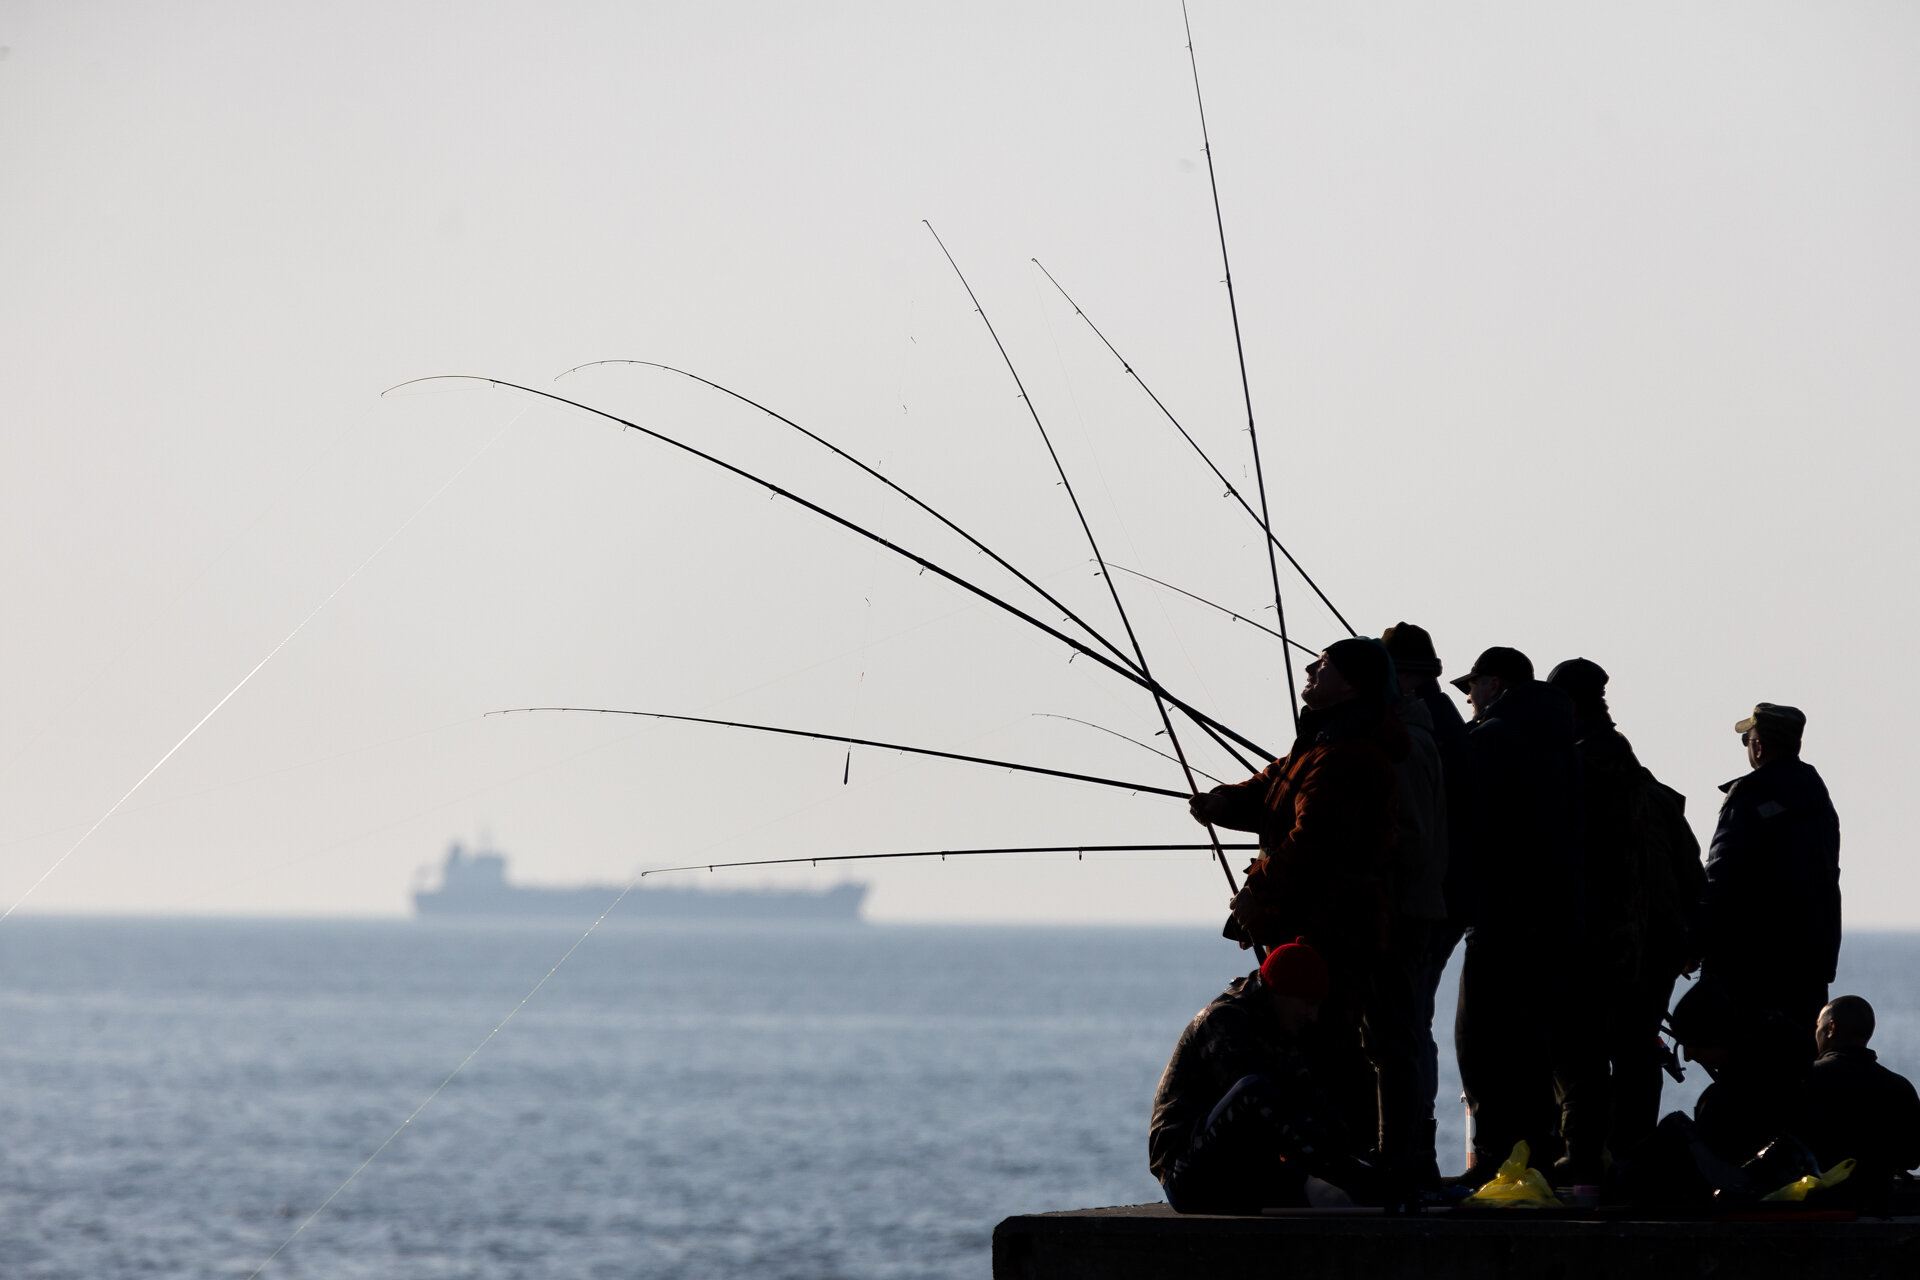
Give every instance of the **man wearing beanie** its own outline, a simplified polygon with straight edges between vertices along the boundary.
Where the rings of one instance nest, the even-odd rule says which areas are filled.
[[[1736,725],[1753,771],[1721,787],[1726,794],[1706,862],[1707,891],[1701,937],[1703,970],[1719,979],[1750,1010],[1779,1012],[1796,1026],[1811,1026],[1826,1002],[1840,947],[1839,822],[1822,778],[1799,754],[1807,717],[1795,708],[1763,702]]]
[[[1233,905],[1226,936],[1272,946],[1302,935],[1326,958],[1332,983],[1314,1046],[1316,1068],[1352,1130],[1377,1141],[1378,1112],[1375,1071],[1362,1047],[1361,1027],[1366,997],[1386,942],[1385,879],[1394,836],[1395,765],[1409,752],[1407,733],[1388,706],[1392,661],[1377,640],[1355,638],[1337,642],[1306,668],[1300,731],[1288,755],[1245,782],[1218,787],[1190,803],[1195,820],[1259,834],[1260,850]]]
[[[1386,629],[1380,640],[1395,662],[1400,697],[1392,709],[1409,731],[1411,751],[1397,766],[1395,843],[1389,889],[1391,913],[1389,959],[1380,969],[1367,1013],[1368,1048],[1379,1067],[1383,1154],[1418,1181],[1438,1181],[1435,1112],[1438,1088],[1438,1051],[1432,1028],[1437,987],[1462,928],[1449,919],[1452,889],[1467,853],[1459,796],[1465,728],[1456,706],[1437,686],[1442,667],[1426,630],[1402,621]],[[1402,1048],[1410,1063],[1410,1079],[1403,1088],[1394,1078],[1393,1051]]]
[[[1659,1119],[1663,1074],[1657,1033],[1678,976],[1686,967],[1706,885],[1698,843],[1684,817],[1685,798],[1661,783],[1639,762],[1629,741],[1615,728],[1606,698],[1609,674],[1591,659],[1573,658],[1555,666],[1547,681],[1572,697],[1577,748],[1581,757],[1587,833],[1585,867],[1593,965],[1590,975],[1597,996],[1592,1012],[1599,1038],[1597,1069],[1608,1073],[1604,1104],[1591,1118],[1593,1126],[1605,1125],[1606,1146],[1619,1158],[1650,1136]],[[1576,1117],[1563,1117],[1563,1130],[1577,1128]]]
[[[1157,1088],[1149,1131],[1149,1167],[1178,1213],[1258,1214],[1263,1208],[1305,1205],[1305,1179],[1311,1174],[1340,1187],[1356,1200],[1372,1199],[1372,1170],[1356,1157],[1343,1126],[1329,1108],[1300,1047],[1300,1037],[1316,1019],[1330,987],[1327,965],[1315,949],[1300,940],[1273,949],[1259,970],[1234,981],[1191,1021],[1179,1040]]]

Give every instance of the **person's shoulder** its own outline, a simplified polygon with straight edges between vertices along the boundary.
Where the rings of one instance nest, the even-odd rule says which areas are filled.
[[[1242,1016],[1260,993],[1259,975],[1255,972],[1236,978],[1197,1015],[1196,1022],[1207,1019],[1230,1018]]]
[[[1803,760],[1795,760],[1783,764],[1776,769],[1761,770],[1760,773],[1777,773],[1774,790],[1781,795],[1792,795],[1805,801],[1826,805],[1830,804],[1829,793],[1824,780],[1813,765]]]

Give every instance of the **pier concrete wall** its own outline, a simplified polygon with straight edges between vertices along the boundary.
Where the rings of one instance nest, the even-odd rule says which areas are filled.
[[[1665,1221],[1530,1219],[1519,1209],[1499,1218],[1432,1215],[1397,1218],[1367,1216],[1219,1217],[1175,1214],[1164,1203],[1011,1217],[998,1224],[993,1237],[993,1280],[1418,1280],[1871,1280],[1920,1278],[1920,1219],[1837,1221]]]

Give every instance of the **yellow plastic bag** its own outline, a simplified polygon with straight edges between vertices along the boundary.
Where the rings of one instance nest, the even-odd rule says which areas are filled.
[[[1849,1157],[1817,1176],[1807,1175],[1762,1197],[1762,1202],[1803,1202],[1812,1192],[1832,1187],[1848,1179],[1857,1162]]]
[[[1476,1207],[1564,1207],[1543,1175],[1529,1166],[1530,1148],[1524,1140],[1517,1143],[1508,1159],[1502,1164],[1496,1175],[1471,1196],[1461,1201],[1462,1205]]]

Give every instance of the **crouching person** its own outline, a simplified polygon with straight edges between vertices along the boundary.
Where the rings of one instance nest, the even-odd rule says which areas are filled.
[[[1181,1037],[1156,1092],[1149,1134],[1149,1165],[1178,1213],[1258,1213],[1262,1208],[1306,1205],[1305,1182],[1312,1175],[1342,1188],[1357,1202],[1371,1197],[1372,1170],[1353,1154],[1354,1147],[1315,1081],[1300,1044],[1329,990],[1326,962],[1302,940],[1273,950],[1259,970],[1235,981],[1194,1018]]]

